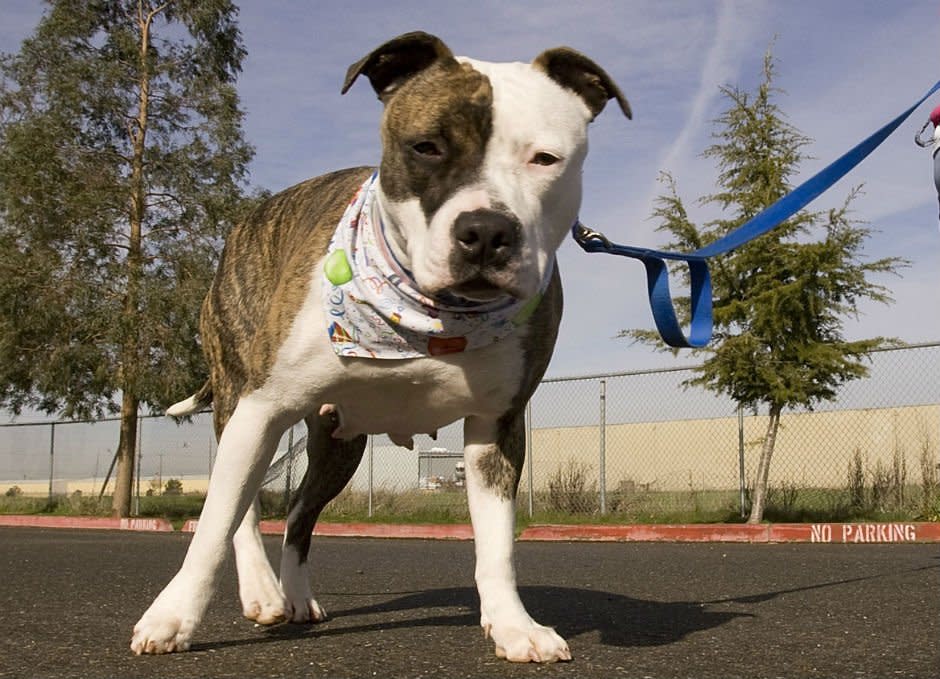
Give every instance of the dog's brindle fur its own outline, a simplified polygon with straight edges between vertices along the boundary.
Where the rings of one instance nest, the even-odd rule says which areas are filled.
[[[200,326],[204,349],[210,369],[210,381],[198,397],[204,401],[212,399],[215,430],[219,438],[241,395],[262,387],[292,319],[308,294],[310,252],[324,252],[349,199],[374,169],[360,168],[323,175],[281,192],[264,203],[241,227],[232,231],[219,264],[217,274],[203,305]],[[307,559],[313,526],[323,508],[343,489],[359,465],[367,440],[364,434],[350,441],[332,438],[331,418],[308,415],[307,469],[298,492],[294,493],[285,543],[295,546],[303,561]],[[236,262],[225,256],[229,251],[241,253]]]
[[[227,535],[230,539],[239,516],[228,516],[231,507],[244,518],[234,535],[241,596],[246,616],[260,622],[320,620],[326,615],[310,594],[306,565],[313,527],[323,507],[343,489],[359,465],[368,433],[394,425],[387,415],[347,440],[338,439],[336,415],[319,409],[326,403],[359,397],[373,383],[376,390],[395,389],[403,401],[429,405],[426,389],[448,389],[441,381],[461,380],[473,404],[442,406],[425,417],[412,418],[412,426],[438,427],[454,407],[464,408],[468,487],[477,540],[477,582],[481,589],[482,625],[494,637],[498,655],[514,660],[570,660],[566,643],[551,630],[534,623],[519,603],[511,568],[511,510],[524,460],[523,410],[549,363],[561,316],[562,290],[556,266],[540,304],[512,341],[503,345],[440,358],[393,361],[336,358],[331,352],[309,349],[307,336],[325,334],[325,329],[304,326],[322,321],[310,305],[321,258],[350,198],[373,169],[357,168],[317,177],[270,198],[230,235],[202,310],[200,332],[210,371],[209,382],[185,405],[190,411],[213,402],[215,430],[220,439],[216,471],[196,537],[182,569],[136,626],[132,647],[137,653],[185,650],[213,590],[222,559],[213,547]],[[350,67],[342,92],[361,74],[367,75],[386,108],[382,126],[381,190],[392,203],[416,197],[427,222],[463,188],[479,181],[488,139],[493,132],[493,88],[488,78],[469,63],[458,61],[438,38],[415,32],[390,41]],[[301,417],[308,426],[308,469],[288,515],[280,583],[275,579],[263,551],[257,525],[257,500],[251,503],[281,431]],[[532,64],[582,99],[593,119],[613,97],[629,117],[626,99],[604,71],[575,51],[559,48],[545,52]],[[447,149],[432,161],[410,152],[415,142],[430,139]],[[510,285],[514,270],[483,270],[479,273],[490,285]],[[293,365],[306,369],[314,384],[284,385]],[[388,228],[390,244],[404,254],[409,244],[403,231]],[[477,525],[493,503],[499,507],[499,519]],[[239,444],[256,456],[245,462],[235,459]],[[321,370],[304,365],[311,354],[328,365]],[[469,265],[452,257],[449,264],[458,273]],[[233,418],[237,410],[248,411],[236,425]],[[430,361],[426,384],[422,361]],[[524,245],[514,245],[516,260]],[[234,434],[225,426],[233,420]]]
[[[311,179],[278,194],[264,203],[242,224],[233,230],[227,241],[213,282],[203,305],[200,325],[203,347],[210,370],[211,393],[207,388],[196,397],[202,401],[212,400],[216,432],[220,436],[241,395],[262,387],[295,316],[308,295],[311,253],[323,253],[350,198],[373,170],[368,167],[337,172]]]

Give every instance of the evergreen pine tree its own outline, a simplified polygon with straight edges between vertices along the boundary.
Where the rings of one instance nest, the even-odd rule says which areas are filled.
[[[769,471],[782,412],[789,408],[808,407],[835,398],[841,384],[867,375],[866,359],[872,350],[889,341],[882,337],[848,342],[843,336],[844,318],[857,314],[858,304],[863,298],[889,304],[889,290],[871,281],[870,275],[897,271],[905,262],[898,258],[865,259],[863,247],[872,229],[852,218],[850,208],[858,189],[848,195],[841,207],[823,212],[802,211],[769,233],[714,261],[712,268],[715,331],[710,345],[698,351],[707,357],[687,383],[727,395],[740,406],[757,411],[765,407],[768,419],[752,490],[749,524],[762,521]],[[697,249],[729,233],[791,190],[790,179],[796,174],[810,141],[786,122],[774,99],[774,60],[769,52],[764,59],[762,81],[753,95],[728,86],[721,89],[730,106],[716,121],[715,141],[703,154],[715,161],[718,170],[717,191],[700,199],[703,204],[717,205],[724,216],[700,227],[691,222],[672,176],[664,172],[665,194],[658,198],[653,215],[659,222],[658,229],[671,235],[670,248],[687,251]],[[657,334],[644,330],[631,330],[622,334],[643,342],[662,346]],[[680,300],[680,314],[689,320],[688,299]]]
[[[75,418],[120,411],[121,420],[114,513],[129,514],[139,408],[143,403],[159,409],[195,389],[206,375],[197,343],[198,314],[223,238],[244,201],[243,185],[252,150],[243,139],[239,103],[234,85],[245,53],[237,26],[237,10],[229,0],[53,0],[19,53],[0,57],[0,402],[15,413],[26,407]]]

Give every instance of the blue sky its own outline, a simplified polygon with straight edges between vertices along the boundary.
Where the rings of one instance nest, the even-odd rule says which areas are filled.
[[[793,125],[814,141],[803,174],[809,176],[908,106],[940,77],[937,55],[940,4],[936,1],[825,0],[813,2],[707,1],[462,2],[422,1],[299,2],[250,0],[241,3],[240,23],[248,56],[238,85],[247,118],[244,132],[256,149],[251,182],[275,191],[337,167],[376,163],[380,152],[376,125],[382,108],[365,80],[343,97],[339,93],[346,67],[385,39],[419,28],[439,35],[458,54],[491,60],[528,61],[545,48],[565,44],[583,51],[609,71],[631,101],[635,120],[626,121],[613,106],[591,126],[591,150],[586,167],[582,220],[620,242],[656,247],[664,241],[649,219],[660,170],[671,171],[695,221],[710,217],[693,200],[713,190],[716,171],[700,154],[711,142],[712,122],[724,108],[718,87],[729,84],[748,89],[759,81],[763,55],[771,44],[778,63],[779,103]],[[912,342],[940,340],[940,318],[935,297],[940,287],[940,235],[930,156],[911,141],[939,96],[915,115],[862,165],[811,206],[816,209],[840,205],[851,187],[864,184],[864,193],[855,203],[856,215],[880,231],[868,244],[872,257],[895,255],[912,260],[902,277],[880,280],[892,289],[896,304],[863,306],[861,319],[846,322],[846,334],[852,338],[887,335]],[[558,254],[566,292],[566,311],[550,377],[693,363],[687,352],[674,357],[614,337],[623,328],[652,327],[642,266],[619,258],[585,254],[569,241]],[[1,0],[0,5],[0,51],[11,52],[32,31],[43,9],[38,1]]]

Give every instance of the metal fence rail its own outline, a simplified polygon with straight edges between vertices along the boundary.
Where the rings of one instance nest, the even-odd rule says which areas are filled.
[[[519,490],[520,511],[557,520],[576,515],[609,515],[630,520],[730,515],[745,509],[767,418],[763,413],[740,412],[734,403],[705,390],[685,386],[695,372],[692,367],[543,380],[527,410],[527,462]],[[782,418],[770,478],[772,509],[808,514],[864,504],[883,511],[907,510],[936,501],[940,428],[940,342],[936,342],[873,352],[869,377],[846,384],[833,402],[821,404],[813,411],[788,411]],[[415,437],[415,452],[396,447],[386,436],[371,436],[362,464],[332,510],[340,515],[415,513],[437,517],[463,518],[467,515],[462,462],[462,426],[458,423],[439,431],[436,441],[424,436]],[[114,478],[105,483],[119,433],[115,419],[92,423],[56,422],[15,422],[0,427],[0,495],[92,497],[110,494]],[[210,415],[203,414],[182,425],[161,417],[141,418],[137,483],[138,497],[166,492],[169,478],[182,482],[182,493],[204,493],[216,453]],[[298,425],[285,435],[265,482],[266,507],[276,512],[306,471],[305,427]]]

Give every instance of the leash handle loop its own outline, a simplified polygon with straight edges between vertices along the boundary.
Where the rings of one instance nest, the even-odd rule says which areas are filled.
[[[923,148],[931,147],[933,141],[931,136],[931,138],[924,139],[923,136],[928,127],[932,125],[932,123],[929,119],[915,135],[914,140],[917,145]]]
[[[796,213],[832,186],[860,163],[884,141],[928,98],[940,89],[939,80],[911,106],[809,179],[730,233],[702,248],[690,253],[682,253],[656,250],[613,243],[601,233],[590,229],[577,222],[572,226],[572,236],[579,246],[588,253],[601,252],[638,259],[646,267],[649,302],[657,328],[663,340],[670,346],[680,348],[702,348],[711,338],[713,326],[711,281],[707,263],[708,258],[729,252],[768,232]],[[665,260],[683,261],[689,266],[691,310],[689,334],[685,335],[677,319],[669,287],[668,272]]]

